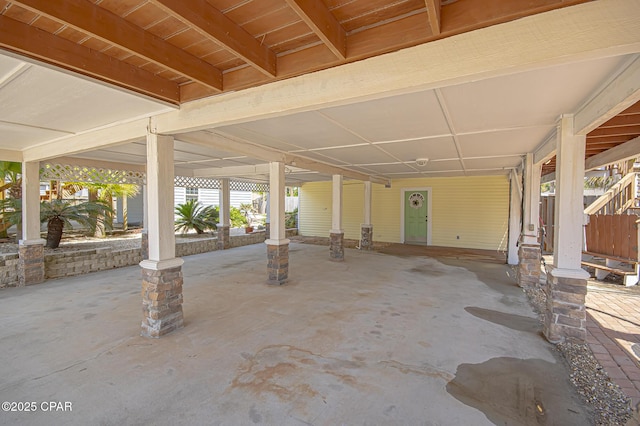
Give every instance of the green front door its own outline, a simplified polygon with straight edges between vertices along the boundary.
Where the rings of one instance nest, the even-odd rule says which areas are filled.
[[[427,244],[428,204],[427,191],[406,191],[404,197],[404,219],[405,243],[414,244]]]

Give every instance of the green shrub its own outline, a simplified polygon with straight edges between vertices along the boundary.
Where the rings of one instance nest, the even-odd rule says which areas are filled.
[[[197,200],[193,199],[175,207],[175,213],[177,217],[175,224],[175,230],[181,232],[185,233],[192,229],[196,231],[197,234],[201,234],[207,230],[213,230],[217,229],[218,211],[211,206],[202,206]]]
[[[285,213],[285,226],[287,229],[292,228],[297,228],[298,226],[297,219],[298,221],[298,208],[297,208],[293,210],[295,211]]]

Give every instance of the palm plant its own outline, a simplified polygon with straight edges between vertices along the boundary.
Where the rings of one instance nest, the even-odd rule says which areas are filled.
[[[111,207],[107,204],[101,201],[90,201],[77,204],[64,200],[53,200],[49,202],[42,202],[40,208],[40,216],[41,222],[47,222],[47,234],[45,247],[55,248],[59,247],[65,225],[72,229],[73,226],[72,221],[88,227],[94,227],[97,217],[107,215],[112,213]]]
[[[2,203],[0,207],[0,238],[7,238],[7,229],[12,225],[19,224],[9,218],[15,211],[15,204],[20,200],[22,195],[21,180],[21,163],[17,162],[4,161],[0,161],[0,179],[2,183],[0,187],[0,199]],[[5,191],[8,196],[5,200]]]
[[[175,213],[177,217],[175,223],[175,230],[180,232],[185,233],[192,229],[196,231],[197,234],[201,234],[205,231],[209,229],[213,230],[217,229],[218,213],[212,206],[203,206],[196,199],[192,199],[175,207]]]
[[[139,193],[140,188],[137,184],[119,183],[92,183],[66,182],[67,187],[73,187],[76,191],[84,187],[89,190],[90,201],[94,201],[98,200],[104,203],[111,205],[111,201],[113,197],[122,197],[124,201],[128,197],[134,197]],[[100,214],[96,217],[95,225],[92,226],[94,230],[94,236],[102,238],[106,236],[105,230],[113,228],[113,210],[110,210],[110,213],[104,214]],[[126,229],[127,225],[126,208],[123,209],[124,217],[124,228]]]

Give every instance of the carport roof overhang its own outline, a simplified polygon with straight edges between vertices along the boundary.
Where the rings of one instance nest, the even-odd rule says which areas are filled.
[[[241,177],[265,180],[264,162],[281,161],[289,165],[289,184],[329,178],[331,174],[383,183],[396,178],[505,174],[520,166],[524,153],[533,152],[546,161],[552,155],[556,121],[561,114],[575,114],[576,123],[584,123],[579,131],[586,134],[640,100],[640,27],[640,3],[632,0],[604,0],[575,5],[456,35],[358,61],[241,90],[227,92],[175,106],[57,70],[9,54],[0,56],[3,89],[0,96],[4,110],[0,125],[6,128],[0,146],[3,159],[19,161],[51,161],[64,156],[144,167],[146,132],[173,135],[176,141],[175,162],[177,174],[188,176]],[[415,163],[417,158],[429,158],[425,167]]]

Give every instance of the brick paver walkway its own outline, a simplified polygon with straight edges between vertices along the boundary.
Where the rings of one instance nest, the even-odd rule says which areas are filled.
[[[636,406],[640,401],[640,289],[636,287],[626,288],[622,286],[590,282],[586,299],[587,315],[587,340],[595,356],[614,382],[618,384],[628,396],[632,398],[632,405]]]

